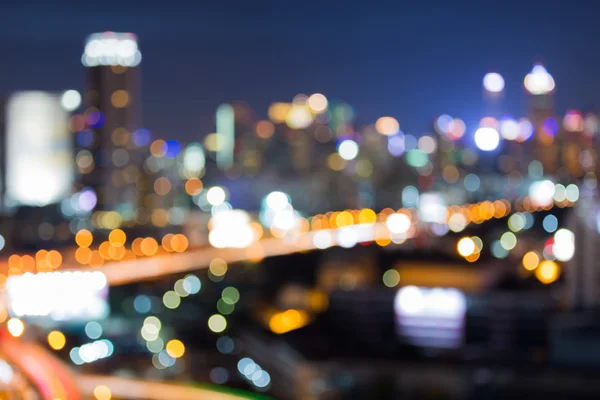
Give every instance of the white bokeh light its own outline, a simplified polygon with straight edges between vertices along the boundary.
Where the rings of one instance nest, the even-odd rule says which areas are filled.
[[[341,142],[338,148],[338,152],[340,156],[345,160],[349,161],[354,159],[358,156],[359,150],[357,143],[353,141],[348,139]]]
[[[75,90],[67,90],[62,94],[61,99],[61,106],[67,111],[73,111],[77,109],[81,104],[82,98],[79,92]]]
[[[226,194],[224,190],[220,187],[216,186],[209,189],[206,195],[207,200],[211,205],[216,206],[222,204],[226,199]]]
[[[555,83],[553,78],[542,65],[538,64],[533,67],[531,72],[525,77],[524,84],[528,92],[534,95],[541,95],[549,93],[553,91],[555,87]]]
[[[480,150],[485,151],[493,151],[498,147],[500,139],[498,132],[494,128],[486,127],[480,127],[475,133],[474,139],[476,145]]]
[[[486,91],[493,93],[497,93],[501,92],[504,88],[505,84],[504,78],[500,74],[492,72],[485,75],[483,81],[483,85]]]
[[[394,234],[402,234],[407,233],[411,226],[411,220],[409,216],[405,214],[400,214],[396,213],[389,216],[386,221],[386,225],[390,232]]]

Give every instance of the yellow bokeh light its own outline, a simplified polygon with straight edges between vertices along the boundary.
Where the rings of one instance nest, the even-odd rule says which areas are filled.
[[[535,272],[537,279],[541,282],[545,284],[549,284],[555,282],[560,275],[560,269],[559,265],[555,262],[550,260],[543,260],[538,266]]]
[[[475,253],[476,246],[475,242],[469,237],[463,237],[458,241],[457,246],[457,250],[460,255],[464,257],[467,257]]]
[[[283,312],[276,313],[272,316],[269,321],[269,327],[273,333],[282,334],[301,327],[306,325],[309,319],[305,311],[291,309]]]
[[[116,108],[123,108],[127,106],[129,104],[130,100],[130,96],[128,92],[124,90],[116,90],[111,96],[111,104]]]
[[[93,392],[96,399],[97,400],[111,400],[112,396],[112,392],[111,392],[110,388],[105,385],[99,385],[95,387]]]
[[[119,260],[123,259],[124,256],[126,251],[124,246],[115,246],[111,244],[108,249],[108,254],[111,259],[115,260]]]
[[[210,262],[209,269],[211,273],[215,276],[222,276],[226,273],[228,268],[227,264],[225,260],[219,258],[215,258]]]
[[[36,265],[36,260],[30,255],[23,255],[21,258],[21,270],[24,272],[31,272],[35,269]],[[44,262],[42,265],[49,269],[49,266],[44,258]]]
[[[158,250],[158,244],[157,242],[154,238],[148,237],[144,239],[143,239],[140,245],[140,249],[142,254],[146,256],[152,256],[156,254]]]
[[[93,236],[91,232],[89,230],[83,229],[79,231],[78,231],[75,237],[76,244],[81,247],[88,247],[92,244],[93,240]]]
[[[109,249],[110,247],[110,243],[107,241],[105,241],[101,243],[98,249],[99,252],[101,256],[104,260],[106,260],[110,259]]]
[[[353,225],[354,221],[354,217],[351,213],[347,211],[344,211],[337,214],[335,220],[335,224],[336,226],[341,228],[342,227]]]
[[[8,320],[7,325],[8,330],[10,334],[14,337],[20,337],[24,332],[25,327],[23,322],[20,319],[16,318],[12,318]]]
[[[89,248],[85,247],[78,247],[75,253],[75,257],[77,262],[84,265],[89,263],[91,258],[91,254],[92,252]]]
[[[142,238],[135,238],[131,244],[131,248],[133,252],[136,256],[143,256],[144,254],[141,247],[142,243],[144,239]]]
[[[48,334],[47,339],[49,346],[54,350],[59,350],[63,349],[66,343],[66,339],[64,334],[62,332],[58,331],[54,330],[56,331],[52,331]]]
[[[336,171],[340,171],[344,169],[346,165],[346,160],[344,160],[337,152],[329,155],[327,159],[327,164],[330,169]]]
[[[369,209],[362,209],[359,214],[358,217],[358,222],[361,224],[373,224],[375,223],[377,219],[377,215],[376,214],[373,210]]]
[[[175,234],[171,240],[171,246],[174,251],[179,253],[183,252],[187,250],[189,244],[188,240],[186,236],[182,234]]]
[[[219,151],[221,147],[221,142],[219,139],[219,134],[217,133],[211,133],[206,136],[204,142],[205,146],[208,151],[215,152]]]
[[[185,347],[183,343],[179,340],[173,339],[168,342],[165,347],[166,351],[171,357],[176,358],[180,358],[184,355],[185,351]]]
[[[126,241],[126,236],[125,232],[120,229],[113,229],[109,234],[108,239],[111,245],[117,247],[123,247]]]
[[[277,123],[281,123],[285,122],[286,117],[292,106],[292,103],[284,103],[278,102],[280,103],[274,103],[270,106],[268,111],[268,115],[272,122]]]
[[[171,241],[174,235],[175,234],[168,233],[170,234],[167,234],[162,238],[161,243],[162,247],[168,252],[172,252],[174,251],[171,245]]]
[[[539,261],[539,257],[536,252],[532,251],[530,251],[523,256],[522,263],[525,269],[529,270],[530,271],[534,270],[538,265],[540,260]]]

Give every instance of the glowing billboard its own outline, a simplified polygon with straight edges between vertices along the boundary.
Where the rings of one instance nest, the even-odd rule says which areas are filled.
[[[7,204],[17,205],[21,204],[40,206],[60,201],[69,193],[74,176],[71,138],[68,128],[68,114],[61,105],[61,96],[45,92],[29,91],[15,93],[8,100],[6,112],[7,121],[6,134],[6,188]]]
[[[396,317],[396,325],[398,334],[408,343],[421,347],[442,348],[457,348],[462,344],[464,332],[464,325],[466,310],[466,296],[457,289],[449,288],[428,288],[413,286],[405,286],[400,289],[395,297],[394,306]]]
[[[106,317],[109,311],[107,301],[108,289],[106,276],[100,272],[67,271],[35,274],[28,273],[18,276],[12,276],[7,280],[6,299],[10,315],[14,317],[48,318],[54,321],[79,320],[93,320]]]

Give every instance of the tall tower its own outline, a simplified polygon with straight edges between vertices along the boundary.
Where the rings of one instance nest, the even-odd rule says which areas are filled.
[[[540,161],[544,169],[544,174],[555,173],[558,168],[558,144],[556,140],[558,131],[558,124],[554,118],[553,94],[555,87],[555,83],[553,78],[541,64],[536,64],[531,71],[525,78],[524,83],[525,88],[529,95],[529,117],[534,127],[534,137],[530,144],[533,148],[531,152],[536,160]]]
[[[140,101],[138,87],[138,66],[141,60],[141,54],[138,48],[136,36],[130,33],[103,32],[89,35],[82,58],[83,65],[87,67],[87,87],[84,95],[86,124],[91,140],[87,141],[87,146],[79,146],[79,151],[87,151],[86,155],[91,155],[93,162],[90,167],[80,171],[80,184],[84,187],[91,187],[95,192],[98,199],[96,209],[119,211],[125,220],[132,218],[138,201],[136,186],[139,173],[140,157],[132,136],[136,128]]]

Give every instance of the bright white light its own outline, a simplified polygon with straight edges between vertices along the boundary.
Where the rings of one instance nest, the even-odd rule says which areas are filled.
[[[141,54],[138,48],[135,34],[127,33],[104,32],[106,33],[96,33],[89,36],[82,57],[82,62],[85,66],[90,67],[101,65],[135,67],[141,62]]]
[[[570,184],[566,187],[565,191],[565,195],[567,200],[571,202],[576,202],[579,198],[579,190],[576,184]]]
[[[62,94],[61,99],[61,106],[67,111],[73,111],[77,109],[81,104],[82,99],[80,93],[75,90],[67,90]]]
[[[483,81],[483,85],[486,90],[491,93],[497,93],[501,92],[504,88],[505,82],[502,76],[497,73],[493,72],[485,75]]]
[[[405,214],[400,214],[396,213],[389,216],[386,221],[386,225],[389,231],[394,234],[402,234],[407,233],[411,226],[411,220],[409,216]]]
[[[297,212],[290,207],[283,210],[276,212],[273,218],[272,227],[273,227],[282,231],[290,231],[298,226],[298,220],[299,216]]]
[[[274,191],[269,194],[266,198],[266,203],[269,208],[276,210],[281,210],[285,209],[289,202],[288,196],[284,193],[279,191]]]
[[[67,196],[71,189],[74,176],[73,148],[72,137],[68,129],[68,113],[62,108],[59,96],[44,92],[19,92],[9,98],[6,110],[6,197],[18,204],[41,206],[62,200]]]
[[[548,180],[533,182],[530,186],[529,190],[529,194],[533,201],[537,204],[541,206],[546,206],[552,203],[554,195],[555,195],[556,187],[552,182]]]
[[[498,132],[494,128],[486,127],[480,127],[475,133],[474,137],[475,143],[478,148],[483,151],[493,151],[498,147],[500,138]]]
[[[202,171],[205,167],[206,160],[205,157],[205,153],[201,145],[197,144],[190,144],[185,150],[183,156],[183,166],[186,173],[186,177],[190,178],[193,177],[197,177]]]
[[[7,328],[10,334],[14,337],[18,337],[22,335],[23,333],[25,328],[24,324],[20,319],[16,318],[12,318],[8,320],[7,324]]]
[[[0,381],[5,384],[10,384],[13,378],[13,370],[11,366],[3,360],[0,360]]]
[[[444,223],[447,217],[447,210],[446,203],[442,195],[438,193],[433,192],[429,193],[424,193],[419,196],[419,211],[420,217],[423,222],[438,223]]]
[[[413,286],[407,286],[400,289],[395,299],[395,307],[396,311],[402,314],[411,315],[417,314],[423,311],[425,306],[425,300],[421,290],[417,287]]]
[[[345,160],[352,160],[356,158],[359,152],[359,148],[357,143],[351,140],[345,140],[340,143],[338,148],[338,152],[341,157]]]
[[[559,229],[554,236],[554,243],[552,247],[552,252],[556,259],[563,262],[571,260],[573,258],[575,250],[575,237],[572,231],[565,229]]]
[[[18,276],[10,276],[7,282],[8,307],[11,315],[17,316],[48,317],[55,321],[60,321],[74,319],[102,319],[108,314],[108,306],[106,301],[107,291],[107,283],[105,275],[98,271],[92,272],[70,271],[68,272],[58,272],[33,274],[29,273]]]
[[[507,140],[516,140],[519,136],[520,132],[520,128],[519,124],[516,120],[509,118],[500,121],[500,131],[503,138]]]
[[[357,244],[359,239],[356,230],[351,226],[339,228],[337,236],[337,241],[341,247],[346,248],[352,248]]]
[[[314,116],[308,108],[308,107],[301,105],[293,105],[289,111],[286,117],[286,123],[290,128],[297,129],[302,129],[307,127],[311,125],[314,120]]]
[[[250,217],[244,210],[230,210],[217,213],[211,220],[212,231],[209,234],[209,241],[212,246],[219,248],[231,247],[234,248],[244,248],[249,246],[254,240],[254,232],[250,226]]]
[[[333,242],[332,236],[329,232],[324,230],[316,231],[313,237],[313,243],[317,248],[321,249],[325,249],[332,246]]]
[[[524,83],[525,87],[531,94],[536,95],[541,95],[549,93],[555,89],[555,83],[553,78],[542,65],[538,64],[533,67],[531,72],[525,77]]]
[[[224,190],[220,187],[216,186],[209,189],[206,195],[207,200],[211,205],[216,206],[217,206],[223,203],[226,199],[226,194]]]
[[[429,288],[421,288],[413,286],[400,288],[395,298],[394,306],[398,331],[408,342],[420,346],[439,348],[455,348],[460,346],[463,337],[464,319],[466,308],[466,299],[463,293],[455,289]]]

